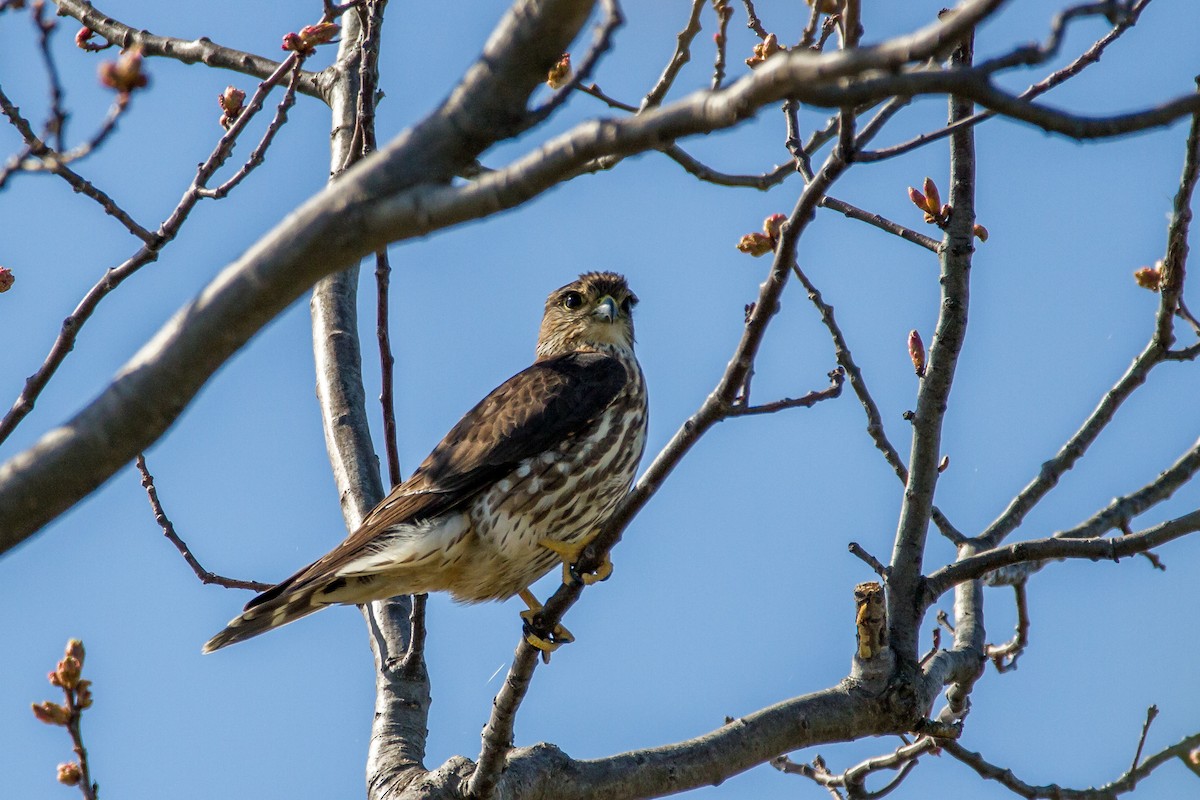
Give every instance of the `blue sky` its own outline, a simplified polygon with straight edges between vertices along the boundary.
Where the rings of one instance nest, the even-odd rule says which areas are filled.
[[[566,622],[579,639],[539,670],[516,727],[517,744],[554,741],[575,757],[595,757],[695,736],[777,700],[830,686],[846,674],[853,646],[852,586],[874,576],[845,550],[851,539],[886,559],[903,489],[866,436],[862,409],[850,393],[811,409],[721,423],[703,439],[624,535],[611,580],[587,591]],[[84,639],[97,702],[83,723],[96,777],[108,797],[355,796],[361,791],[373,695],[370,654],[358,612],[339,608],[210,657],[198,651],[249,596],[200,584],[158,530],[132,464],[0,564],[0,796],[69,797],[52,775],[71,754],[64,733],[34,721],[28,703],[54,697],[45,677],[69,636]],[[481,395],[530,362],[544,295],[586,269],[621,270],[639,295],[637,345],[651,391],[650,455],[659,449],[720,378],[768,263],[736,252],[736,239],[796,202],[797,178],[766,193],[702,185],[664,157],[652,153],[557,188],[522,209],[394,247],[392,310],[401,459],[406,474]],[[1185,124],[1112,142],[1081,144],[1006,121],[979,127],[979,219],[992,233],[974,260],[970,326],[942,442],[951,460],[936,501],[963,532],[980,531],[1074,431],[1149,338],[1157,297],[1133,285],[1132,271],[1163,257],[1166,221],[1182,165]],[[963,743],[1031,782],[1080,787],[1108,782],[1127,769],[1148,704],[1161,708],[1146,746],[1151,753],[1197,730],[1199,644],[1185,632],[1199,600],[1200,537],[1163,547],[1164,573],[1145,561],[1054,564],[1031,582],[1032,643],[1017,672],[980,681]],[[207,569],[231,576],[277,581],[345,536],[314,401],[308,308],[298,302],[217,374],[168,434],[146,453],[167,513]],[[31,415],[0,449],[6,460],[88,402],[149,336],[227,264],[326,181],[328,110],[302,97],[264,165],[226,201],[203,203],[165,254],[106,299]],[[16,176],[0,197],[0,260],[18,279],[0,301],[0,403],[8,404],[45,356],[61,321],[102,273],[134,252],[137,244],[94,204],[51,176]],[[937,312],[937,263],[926,251],[825,210],[800,244],[800,261],[832,305],[901,453],[909,451],[905,421],[918,387],[904,349],[909,328],[930,337]],[[216,96],[229,82],[251,91],[253,79],[157,59],[115,138],[78,168],[148,228],[165,218],[220,134]],[[1016,533],[1034,539],[1073,525],[1153,478],[1197,440],[1197,365],[1165,364],[1129,402],[1095,447]],[[518,601],[465,608],[433,597],[427,657],[434,684],[427,765],[478,752],[479,734],[519,636]],[[390,4],[386,26],[379,136],[382,142],[428,113],[477,54],[505,4]],[[1130,110],[1191,91],[1200,15],[1190,0],[1155,0],[1134,30],[1082,77],[1046,97],[1054,106],[1095,114]],[[317,4],[111,1],[99,8],[132,26],[280,57],[279,37],[317,19]],[[755,369],[756,402],[821,388],[834,364],[830,341],[802,290],[790,284]],[[626,4],[627,24],[594,80],[609,94],[636,103],[666,64],[688,4]],[[939,146],[850,171],[833,194],[928,233],[905,193],[929,174],[945,189],[946,148]],[[782,114],[772,107],[736,130],[683,144],[723,171],[763,172],[786,159]],[[0,14],[0,83],[29,116],[40,120],[46,99],[26,15]],[[88,136],[112,98],[94,82],[99,57],[73,49],[74,24],[64,19],[56,43],[75,137]],[[945,756],[925,759],[898,796],[1010,797]],[[1048,4],[1015,1],[977,37],[981,57],[1046,34]],[[696,795],[710,798],[824,796],[823,791],[763,767]],[[485,154],[484,164],[503,165],[544,138],[608,110],[580,94],[545,127]],[[868,43],[924,25],[943,3],[921,2],[866,11]],[[876,140],[881,146],[942,124],[944,101],[918,100]],[[709,12],[673,98],[706,84],[711,70]],[[990,590],[985,601],[990,641],[1008,639],[1014,621],[1009,591]],[[1182,797],[1196,778],[1174,763],[1147,780],[1141,796]],[[794,41],[803,22],[793,4],[758,2],[765,25]],[[1136,522],[1141,528],[1200,507],[1195,481]],[[837,771],[896,743],[874,740],[818,750]],[[369,398],[378,395],[370,285],[361,303]],[[1054,68],[1070,60],[1106,30],[1099,19],[1075,25]],[[729,72],[736,77],[754,40],[734,16]],[[953,548],[932,535],[926,565],[945,564]],[[1043,71],[1010,74],[1003,85],[1020,90]],[[16,152],[19,140],[5,127],[0,152]],[[823,125],[824,114],[806,108],[802,127]]]

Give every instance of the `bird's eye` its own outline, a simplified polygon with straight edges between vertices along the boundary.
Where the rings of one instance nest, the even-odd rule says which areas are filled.
[[[638,302],[636,297],[631,295],[626,297],[621,303],[620,305],[622,312],[628,315],[631,311],[632,307]]]
[[[561,302],[564,307],[570,309],[581,307],[584,301],[582,296],[579,292],[569,291],[562,296]]]

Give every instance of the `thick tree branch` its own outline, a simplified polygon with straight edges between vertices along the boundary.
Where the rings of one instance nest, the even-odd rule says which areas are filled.
[[[718,729],[691,740],[590,761],[574,761],[552,745],[543,744],[514,751],[500,782],[500,788],[514,794],[519,787],[525,796],[580,800],[599,797],[618,797],[633,800],[663,796],[721,782],[752,767],[769,761],[780,753],[814,745],[894,732],[905,724],[895,719],[879,698],[852,686],[844,685],[796,698],[731,721]]]
[[[970,291],[970,272],[974,238],[975,162],[973,128],[959,129],[951,138],[949,203],[952,209],[939,255],[941,269],[939,315],[929,352],[928,367],[920,382],[912,428],[912,442],[908,466],[909,472],[890,564],[888,616],[892,646],[900,658],[916,662],[919,628],[924,610],[921,603],[922,564],[941,456],[941,433],[958,358],[965,339]],[[982,599],[978,590],[963,591],[957,599],[955,609],[973,624],[956,638],[955,649],[967,651],[977,649],[983,658]],[[952,95],[949,114],[952,123],[972,114],[970,99]],[[952,66],[963,70],[971,63],[969,37],[952,58]]]
[[[359,269],[356,265],[317,282],[310,301],[318,397],[328,452],[347,528],[353,530],[385,494],[370,434],[364,389],[356,303]],[[363,606],[376,670],[376,699],[366,769],[368,799],[382,798],[424,774],[423,762],[430,702],[430,685],[423,654],[423,617],[417,613],[411,597],[403,596]],[[345,14],[334,80],[328,85],[331,110],[331,180],[337,180],[344,165],[355,164],[374,143],[373,97],[369,96],[377,85],[376,67],[385,0],[374,0]]]

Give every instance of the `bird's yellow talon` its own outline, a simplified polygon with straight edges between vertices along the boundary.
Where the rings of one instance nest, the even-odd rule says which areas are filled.
[[[575,569],[575,565],[584,549],[595,538],[594,534],[574,543],[566,543],[545,539],[539,541],[539,545],[550,550],[559,556],[563,563],[563,584],[568,585],[574,585],[578,583],[589,585],[608,579],[613,571],[613,565],[607,553],[603,555],[603,561],[593,573],[580,573]]]
[[[563,644],[570,643],[575,640],[570,631],[560,624],[556,624],[553,630],[545,637],[535,633],[535,621],[537,616],[543,609],[542,605],[531,592],[526,589],[518,593],[521,598],[528,606],[528,610],[519,613],[524,623],[525,640],[532,646],[542,652],[543,661],[548,663],[550,654],[559,648]]]

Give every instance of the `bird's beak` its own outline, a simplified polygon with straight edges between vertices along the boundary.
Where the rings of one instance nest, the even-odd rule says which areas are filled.
[[[605,295],[600,301],[593,313],[593,315],[606,322],[612,323],[617,315],[617,306],[615,300],[610,296]]]

